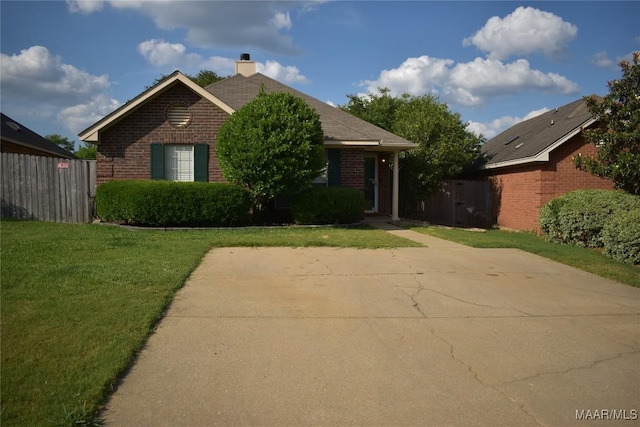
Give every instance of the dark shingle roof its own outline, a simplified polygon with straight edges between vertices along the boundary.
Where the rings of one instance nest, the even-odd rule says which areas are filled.
[[[40,151],[63,158],[76,158],[73,154],[65,150],[59,146],[48,140],[2,113],[0,113],[0,132],[2,141],[6,141]]]
[[[257,73],[247,77],[239,74],[216,83],[207,87],[206,90],[235,110],[239,109],[245,104],[255,98],[263,86],[266,93],[279,92],[287,92],[302,98],[319,114],[326,142],[336,141],[365,142],[380,141],[379,148],[414,148],[414,144],[400,137],[356,117],[346,112],[325,103],[261,74]]]
[[[496,167],[517,163],[524,163],[539,160],[538,157],[554,149],[568,136],[580,131],[583,126],[588,126],[593,122],[592,117],[584,101],[581,99],[517,124],[488,141],[482,146],[482,152],[487,155],[488,161],[484,168]]]

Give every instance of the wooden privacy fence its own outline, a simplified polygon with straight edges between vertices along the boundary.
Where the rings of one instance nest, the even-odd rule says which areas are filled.
[[[491,182],[486,180],[481,181],[459,180],[445,180],[439,191],[435,193],[428,199],[417,203],[413,212],[408,213],[409,218],[428,222],[434,224],[468,228],[470,227],[489,228],[496,224],[496,217],[493,206],[493,193]]]
[[[94,160],[75,160],[9,153],[1,153],[1,217],[72,223],[87,223],[93,219],[96,184],[96,166]]]

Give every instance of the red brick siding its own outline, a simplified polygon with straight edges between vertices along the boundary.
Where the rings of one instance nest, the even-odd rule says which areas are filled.
[[[155,97],[111,127],[101,133],[97,157],[97,184],[118,179],[150,179],[150,143],[174,144],[194,144],[205,143],[209,145],[209,182],[224,181],[219,166],[216,150],[216,141],[218,130],[228,117],[228,114],[181,84],[177,84]],[[166,118],[166,110],[174,104],[186,105],[191,113],[191,120],[188,126],[181,128],[171,127]]]
[[[364,192],[364,149],[343,149],[341,152],[341,157],[340,182],[342,187],[355,188]]]
[[[584,155],[595,155],[597,149],[591,144],[586,144],[581,136],[577,136],[566,143],[551,153],[549,162],[540,163],[505,169],[493,175],[494,186],[500,197],[498,204],[498,225],[514,229],[539,231],[538,216],[540,207],[550,200],[571,191],[582,189],[613,189],[612,181],[596,177],[587,172],[577,170],[573,164],[572,158],[580,153]]]

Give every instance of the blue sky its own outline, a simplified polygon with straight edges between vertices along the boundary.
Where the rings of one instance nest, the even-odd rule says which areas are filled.
[[[434,95],[469,124],[469,129],[490,137],[524,119],[594,93],[606,95],[608,82],[620,76],[619,61],[640,50],[640,2],[612,1],[550,2],[323,1],[258,2],[242,1],[4,1],[0,2],[1,38],[0,108],[2,112],[42,135],[57,133],[78,141],[76,134],[140,93],[157,78],[178,69],[189,74],[208,68],[222,75],[232,75],[234,62],[244,51],[257,61],[260,72],[326,102],[338,105],[348,102],[347,94],[363,94],[387,86],[393,94]]]

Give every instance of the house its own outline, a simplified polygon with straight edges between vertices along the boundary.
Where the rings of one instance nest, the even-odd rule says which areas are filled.
[[[204,88],[199,86],[177,71],[133,99],[79,134],[81,140],[98,145],[97,164],[98,183],[121,179],[160,179],[219,182],[224,181],[217,157],[216,144],[218,130],[230,115],[257,96],[262,87],[266,93],[284,91],[302,98],[319,114],[322,125],[327,163],[327,176],[319,179],[324,185],[350,187],[363,191],[366,200],[365,213],[398,217],[398,156],[401,151],[415,148],[415,144],[256,72],[256,65],[246,53],[236,62],[236,75]]]
[[[522,230],[539,231],[538,218],[539,208],[550,200],[568,192],[580,189],[610,189],[614,187],[613,182],[576,169],[572,159],[579,154],[595,156],[597,148],[583,139],[582,130],[596,125],[596,121],[591,115],[585,102],[581,99],[517,124],[498,135],[484,144],[482,150],[488,160],[478,175],[491,179],[494,192],[494,204],[497,211],[497,221],[499,226]]]
[[[25,126],[12,119],[4,114],[0,113],[0,146],[1,152],[34,155],[52,157],[70,159],[75,159],[74,155],[36,133]]]

